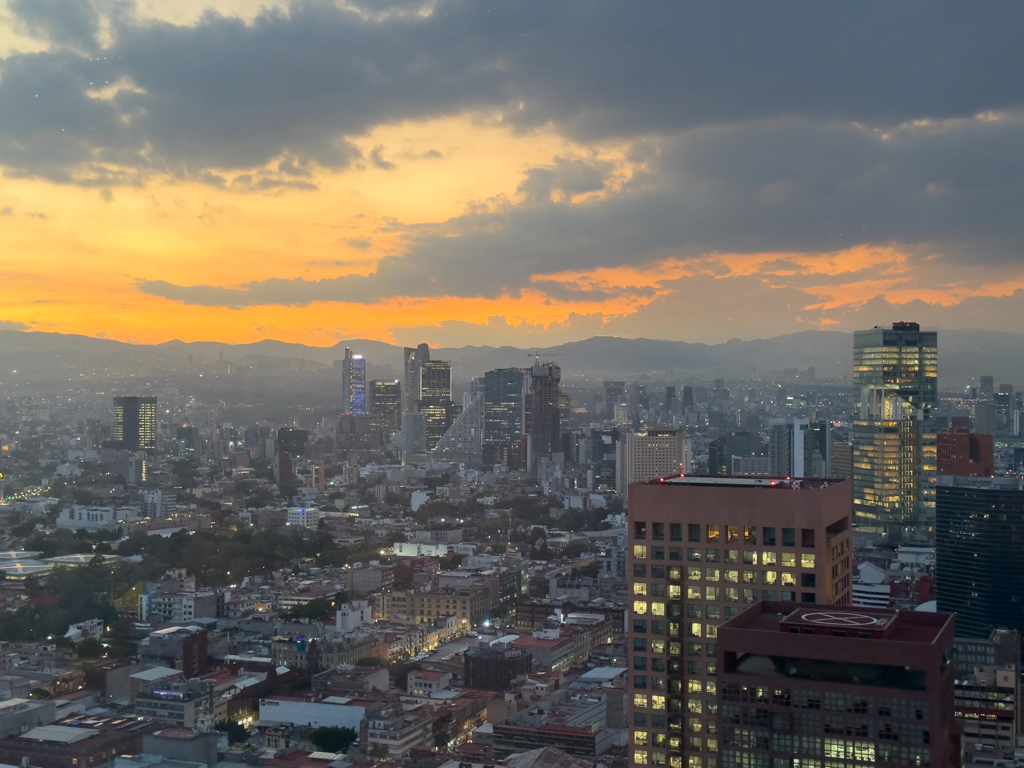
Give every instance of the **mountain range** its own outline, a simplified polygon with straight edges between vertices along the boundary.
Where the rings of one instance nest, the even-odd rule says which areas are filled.
[[[432,359],[451,360],[455,377],[465,379],[496,367],[529,367],[536,353],[542,361],[552,360],[560,365],[565,376],[652,380],[705,379],[715,377],[748,379],[789,369],[814,367],[818,378],[850,376],[852,365],[852,334],[830,331],[807,331],[765,339],[735,340],[713,345],[666,340],[596,337],[541,349],[477,346],[431,349]],[[340,341],[329,348],[268,340],[245,344],[171,341],[153,345],[141,345],[84,336],[42,332],[1,331],[0,356],[13,364],[101,366],[132,361],[144,369],[150,365],[183,369],[191,355],[195,366],[210,364],[220,359],[242,365],[257,365],[267,371],[277,368],[319,370],[331,367],[348,346],[367,358],[370,376],[401,375],[402,347],[377,341],[358,339]],[[983,374],[994,375],[997,384],[1004,382],[1019,385],[1024,381],[1024,334],[981,330],[939,330],[940,387],[945,391],[957,391]]]

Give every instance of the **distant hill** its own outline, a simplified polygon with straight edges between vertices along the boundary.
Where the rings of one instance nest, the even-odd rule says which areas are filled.
[[[541,359],[557,361],[566,376],[580,375],[610,378],[655,380],[722,377],[749,378],[789,368],[815,368],[819,377],[849,376],[852,366],[852,334],[829,331],[807,331],[768,339],[736,340],[714,345],[660,340],[599,337],[539,349]],[[402,348],[377,341],[359,339],[340,341],[332,347],[315,347],[270,340],[247,344],[172,341],[155,345],[140,345],[84,336],[39,332],[1,331],[0,354],[13,361],[24,360],[52,365],[133,361],[144,370],[147,366],[180,368],[190,354],[197,364],[211,364],[223,354],[225,360],[246,365],[262,364],[266,370],[288,365],[297,370],[326,369],[342,357],[346,346],[366,356],[371,371],[402,373]],[[939,330],[940,386],[946,391],[958,389],[986,373],[995,377],[996,382],[1024,386],[1024,334],[975,330]],[[432,349],[432,358],[451,360],[457,378],[465,379],[496,367],[526,367],[531,365],[533,348],[468,346]]]

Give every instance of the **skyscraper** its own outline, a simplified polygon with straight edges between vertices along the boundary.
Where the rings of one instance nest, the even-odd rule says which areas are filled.
[[[366,372],[365,361],[362,355],[353,353],[351,349],[346,348],[342,366],[342,413],[353,415],[364,415],[366,411]]]
[[[956,613],[957,634],[964,637],[987,638],[994,628],[1003,627],[1024,632],[1024,571],[1020,566],[1020,554],[1024,547],[1024,482],[1014,476],[993,478],[944,476],[939,478],[936,493],[936,579],[939,585],[938,609]]]
[[[483,460],[484,464],[504,463],[513,466],[518,453],[520,441],[524,433],[527,386],[526,370],[519,368],[488,370],[484,376],[484,403],[485,407]]]
[[[452,384],[450,363],[446,361],[426,361],[419,364],[419,397],[417,405],[419,412],[424,414],[426,422],[426,450],[432,450],[447,430],[459,411],[451,401]]]
[[[157,401],[155,397],[117,396],[113,398],[113,415],[112,440],[118,447],[130,451],[155,450],[156,446],[157,422],[156,413]]]
[[[403,412],[416,411],[416,405],[420,397],[420,374],[419,369],[422,364],[430,360],[429,345],[422,343],[415,348],[404,348],[403,355]]]
[[[397,380],[373,380],[369,382],[368,395],[368,404],[373,424],[387,436],[401,429],[402,409],[402,392],[401,383]]]
[[[561,451],[561,432],[562,418],[560,406],[562,393],[559,387],[560,379],[560,367],[552,362],[541,364],[538,360],[530,370],[529,393],[526,398],[526,430],[529,440],[529,470],[535,473],[538,457],[550,457],[552,453]]]
[[[628,517],[630,609],[628,615],[630,764],[706,768],[718,764],[719,741],[716,727],[719,703],[717,649],[719,626],[759,600],[781,602],[795,609],[802,603],[847,605],[851,600],[851,503],[848,483],[825,480],[790,481],[753,478],[680,477],[631,486]]]
[[[684,436],[682,428],[662,427],[648,427],[644,433],[631,433],[626,436],[623,467],[624,481],[619,487],[619,492],[624,495],[629,485],[654,479],[688,473],[691,468],[691,453],[690,442]]]
[[[830,477],[830,451],[831,445],[828,422],[811,422],[807,419],[793,417],[784,419],[772,419],[769,426],[769,441],[770,475],[777,477]]]
[[[936,430],[930,411],[937,403],[937,333],[921,331],[917,322],[896,322],[891,329],[877,328],[855,332],[853,378],[858,401],[853,426],[853,468],[854,520],[860,529],[898,540],[905,529],[931,528],[935,518]]]

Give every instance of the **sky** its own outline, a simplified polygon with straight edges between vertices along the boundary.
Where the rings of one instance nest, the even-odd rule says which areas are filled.
[[[0,329],[56,331],[151,344],[173,339],[245,342],[273,339],[323,346],[358,337],[402,344],[543,346],[600,335],[708,342],[769,337],[810,329],[848,330],[910,319],[931,327],[1017,330],[1024,315],[1024,45],[1024,6],[1017,2],[666,2],[489,2],[181,0],[0,0]]]

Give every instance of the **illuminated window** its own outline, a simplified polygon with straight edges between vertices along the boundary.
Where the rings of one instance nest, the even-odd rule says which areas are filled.
[[[682,589],[680,585],[668,585],[668,597],[671,599],[681,599],[682,595]]]
[[[652,764],[656,766],[666,766],[666,757],[665,753],[656,751],[651,753]]]
[[[795,586],[796,583],[795,574],[784,570],[781,574],[781,582],[783,586]]]
[[[747,565],[757,565],[758,561],[758,555],[756,551],[747,550],[743,552],[743,563]]]
[[[724,589],[724,598],[726,601],[737,602],[739,601],[739,590],[733,587],[729,587]]]
[[[647,555],[647,547],[643,545],[634,545],[633,549],[633,553],[634,559],[646,559]]]
[[[735,542],[739,540],[738,526],[726,526],[727,536],[727,542]]]
[[[739,551],[734,549],[728,549],[724,551],[724,562],[729,563],[739,563]]]
[[[640,765],[648,765],[648,750],[634,750],[634,763]]]
[[[813,569],[815,566],[816,558],[815,554],[811,553],[801,553],[801,567],[807,569]]]
[[[718,543],[720,536],[720,528],[716,525],[706,525],[706,541]]]
[[[651,708],[655,710],[665,710],[667,705],[667,698],[663,695],[653,694],[655,695],[651,695]]]
[[[647,694],[642,694],[634,693],[633,707],[638,708],[648,708],[648,698]]]
[[[651,649],[653,653],[657,653],[661,654],[665,653],[665,640],[655,639],[651,643]]]
[[[757,530],[756,526],[744,526],[744,543],[748,545],[757,545]]]
[[[688,580],[692,581],[701,580],[701,571],[700,567],[691,566],[687,568],[687,576]]]
[[[688,718],[688,729],[690,732],[699,733],[703,731],[703,724],[701,720],[697,718]]]
[[[752,570],[743,570],[743,582],[748,584],[752,584],[757,583],[756,578],[756,572]]]
[[[770,552],[766,551],[761,553],[762,561],[762,565],[771,565],[773,566],[777,564],[777,554],[774,552]]]
[[[706,569],[706,580],[711,581],[718,581],[720,576],[720,572],[718,568],[712,568],[710,567]]]
[[[635,582],[633,586],[633,594],[642,596],[647,594],[647,584],[643,582]]]
[[[706,638],[717,638],[717,625],[707,624],[706,627]]]
[[[764,584],[773,585],[777,583],[777,573],[774,571],[763,571],[762,574],[762,581]]]
[[[687,682],[688,686],[687,690],[691,693],[703,693],[703,684],[701,680],[693,679],[689,679]]]
[[[732,583],[738,583],[739,579],[739,571],[737,570],[728,569],[724,571],[724,581]]]
[[[711,586],[705,588],[705,599],[711,601],[718,601],[720,593],[720,588],[716,587],[709,587]]]
[[[687,600],[693,601],[702,599],[702,595],[700,587],[688,586],[687,589]]]
[[[783,552],[781,555],[781,564],[783,567],[796,568],[796,554],[792,552]]]
[[[648,743],[648,735],[649,735],[647,731],[638,730],[634,732],[634,744],[638,746],[646,746]]]
[[[643,615],[647,613],[647,601],[634,601],[633,606],[633,610],[635,614]]]
[[[664,602],[651,602],[651,611],[652,615],[659,616],[665,616],[665,612],[666,610]]]
[[[682,653],[682,643],[673,641],[668,644],[668,655],[673,656],[680,656]]]
[[[668,568],[668,578],[671,580],[680,581],[682,578],[682,568],[673,566]]]
[[[698,638],[702,636],[702,624],[695,622],[688,624],[688,636]]]
[[[701,714],[703,711],[703,700],[696,698],[691,698],[687,700],[687,707],[689,712],[695,714]]]

